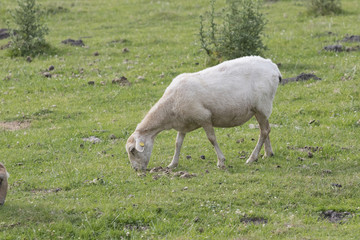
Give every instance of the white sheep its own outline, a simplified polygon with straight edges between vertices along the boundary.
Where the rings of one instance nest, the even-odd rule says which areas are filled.
[[[155,138],[162,130],[174,129],[178,131],[175,151],[172,161],[168,167],[173,168],[177,167],[181,148],[186,133],[202,127],[205,131],[208,138],[215,149],[218,161],[217,166],[221,168],[225,167],[225,158],[217,142],[213,127],[233,127],[241,125],[249,120],[255,115],[260,127],[260,136],[256,146],[246,163],[250,163],[257,160],[263,144],[265,145],[265,156],[273,156],[269,137],[270,127],[268,119],[272,111],[272,104],[278,85],[281,80],[281,74],[277,66],[270,60],[255,56],[251,56],[231,60],[195,73],[184,73],[175,78],[165,91],[163,95],[147,114],[127,141],[126,148],[132,167],[136,170],[145,170],[149,162]]]
[[[9,175],[7,171],[6,170],[5,166],[1,163],[0,164],[0,205],[3,205],[5,203],[5,199],[7,194],[8,186],[8,181]]]

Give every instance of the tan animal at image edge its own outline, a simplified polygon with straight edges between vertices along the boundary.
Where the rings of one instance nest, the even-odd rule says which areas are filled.
[[[9,175],[7,171],[6,170],[5,166],[1,163],[0,164],[0,205],[3,205],[5,203],[5,199],[7,194],[8,186],[8,179]]]

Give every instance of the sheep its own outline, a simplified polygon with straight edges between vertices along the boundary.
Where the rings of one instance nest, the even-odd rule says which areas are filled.
[[[133,169],[144,171],[149,162],[155,138],[161,131],[173,129],[178,130],[175,146],[175,152],[168,168],[174,168],[178,166],[180,151],[186,133],[190,132],[201,127],[205,130],[208,139],[215,149],[217,157],[217,166],[225,169],[225,157],[218,145],[213,127],[220,127],[224,128],[240,126],[255,116],[260,126],[260,135],[256,146],[245,163],[250,163],[257,160],[263,144],[265,145],[265,156],[274,156],[269,137],[270,127],[268,120],[272,111],[272,104],[278,85],[281,80],[281,74],[277,66],[271,60],[256,56],[250,56],[227,61],[215,66],[193,73],[186,73],[178,75],[167,88],[161,98],[150,110],[138,125],[133,133],[128,139],[125,147]]]
[[[7,171],[6,170],[5,166],[1,163],[0,164],[0,205],[3,205],[5,203],[5,199],[7,194],[8,186],[8,181],[9,175]]]

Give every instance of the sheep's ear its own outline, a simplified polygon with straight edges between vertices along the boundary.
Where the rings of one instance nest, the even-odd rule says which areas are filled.
[[[138,152],[143,152],[145,147],[145,143],[139,139],[136,139],[136,143],[135,148]]]

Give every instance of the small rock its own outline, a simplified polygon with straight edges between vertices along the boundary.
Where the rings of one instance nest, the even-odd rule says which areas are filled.
[[[138,76],[137,79],[140,80],[144,80],[146,78],[143,76]]]
[[[83,138],[83,141],[87,141],[93,143],[94,144],[102,142],[101,141],[101,139],[94,136],[90,136],[89,138]]]
[[[52,64],[48,69],[48,71],[50,71],[54,70],[54,66]]]
[[[184,187],[183,190],[188,190],[188,187]]]
[[[112,140],[116,139],[116,136],[113,134],[112,133],[109,137],[109,139],[113,139]]]
[[[162,175],[157,174],[151,177],[155,180],[158,180],[161,176]]]
[[[174,175],[174,176],[178,177],[176,176],[180,176],[184,174],[186,172],[180,171],[179,172],[175,172]]]
[[[163,169],[160,165],[159,167],[155,167],[150,170],[150,173],[153,173],[162,171]]]
[[[339,188],[343,187],[342,186],[341,184],[333,183],[332,182],[331,186]]]
[[[41,74],[45,77],[50,78],[52,77],[52,74],[49,72],[44,72]]]
[[[186,172],[179,177],[181,178],[191,178],[192,176],[192,174],[190,174]]]
[[[240,139],[239,139],[235,142],[238,143],[243,143],[244,142],[244,138]]]

